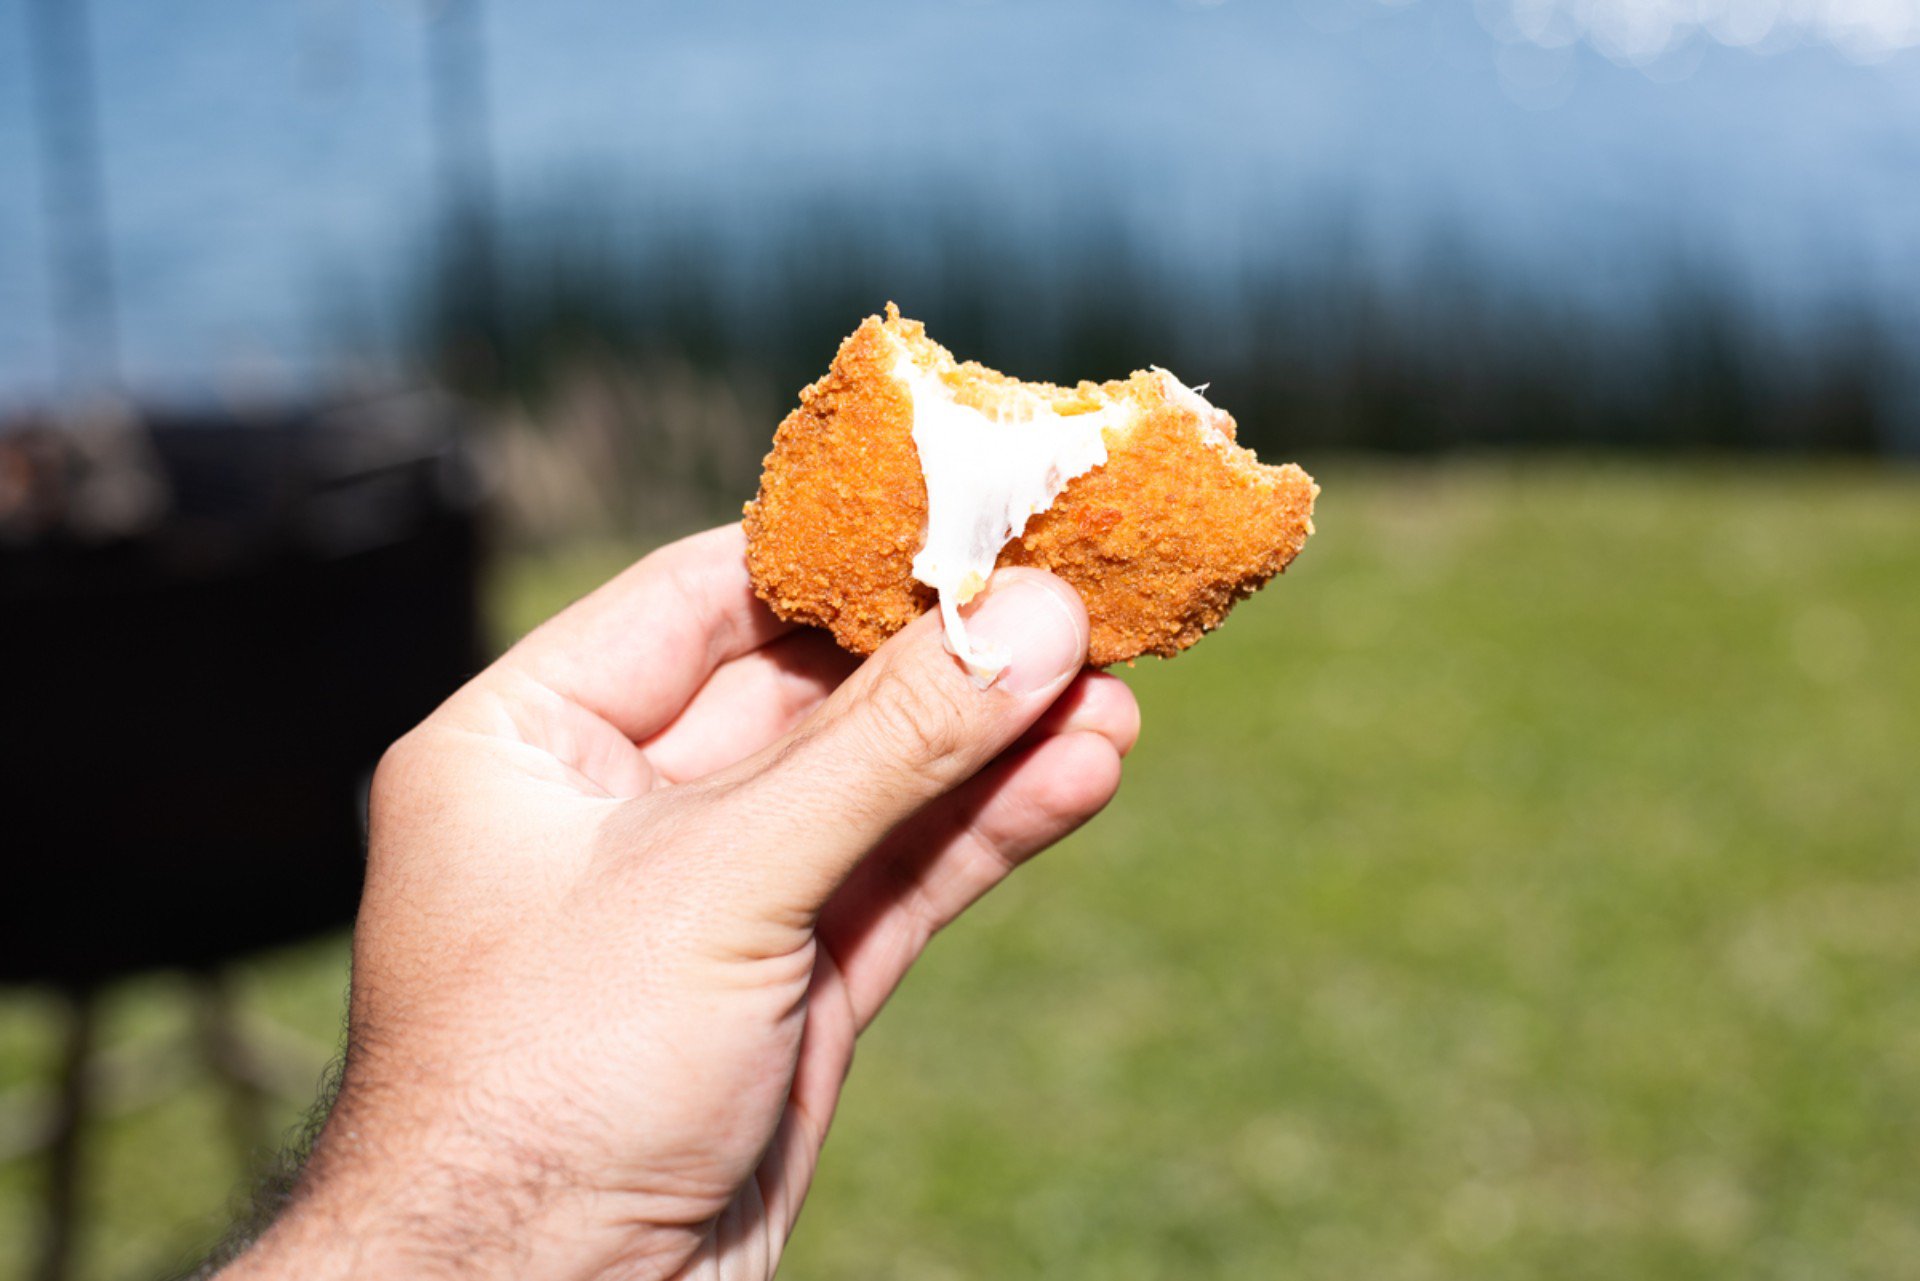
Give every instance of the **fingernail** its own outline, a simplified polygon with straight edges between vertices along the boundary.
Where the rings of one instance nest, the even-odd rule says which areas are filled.
[[[1076,617],[1057,592],[1041,583],[1019,579],[994,587],[966,622],[966,630],[976,649],[996,649],[1010,657],[1009,665],[994,682],[994,686],[1016,696],[1036,692],[1056,684],[1081,669],[1087,655]]]

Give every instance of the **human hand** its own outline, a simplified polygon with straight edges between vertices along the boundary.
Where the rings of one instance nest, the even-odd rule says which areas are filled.
[[[937,616],[922,617],[858,667],[821,632],[790,630],[752,596],[737,526],[665,547],[527,637],[390,749],[374,778],[366,887],[354,941],[349,1047],[341,1092],[286,1214],[223,1276],[771,1277],[796,1219],[860,1034],[934,935],[1026,858],[1080,825],[1111,798],[1138,728],[1137,706],[1121,681],[1082,670],[1089,640],[1085,611],[1070,587],[1037,570],[1000,571],[969,628],[1013,653],[1011,667],[983,692],[943,647]]]

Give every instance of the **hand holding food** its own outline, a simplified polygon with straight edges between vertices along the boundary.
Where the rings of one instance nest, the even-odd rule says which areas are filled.
[[[736,524],[665,547],[536,631],[458,692],[387,754],[373,784],[366,889],[355,937],[349,1051],[340,1095],[289,1206],[233,1276],[313,1281],[334,1277],[769,1278],[799,1213],[859,1035],[936,932],[1031,856],[1092,816],[1114,793],[1138,712],[1120,680],[1084,670],[1088,631],[1080,600],[1057,579],[1030,569],[1000,574],[973,616],[973,627],[1011,657],[1003,678],[982,691],[944,649],[936,617],[909,626],[865,662],[774,616],[753,594]]]
[[[1085,667],[1182,650],[1291,559],[1307,536],[1315,485],[1296,467],[1265,468],[1234,443],[1232,420],[1162,370],[1070,389],[1021,383],[954,360],[898,314],[864,323],[781,429],[747,521],[665,547],[523,640],[393,747],[373,784],[366,892],[355,937],[349,1052],[340,1096],[286,1210],[233,1276],[771,1277],[805,1197],[858,1037],[935,934],[1027,859],[1095,814],[1114,793],[1139,717],[1125,684]]]

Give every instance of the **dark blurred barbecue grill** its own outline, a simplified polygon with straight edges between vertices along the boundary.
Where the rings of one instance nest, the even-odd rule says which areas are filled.
[[[212,974],[231,958],[347,925],[361,884],[364,786],[383,747],[447,695],[477,665],[475,480],[448,403],[420,394],[316,412],[238,418],[17,424],[0,432],[0,792],[11,886],[0,898],[0,982],[54,984],[75,998],[62,1107],[50,1126],[52,1255],[65,1254],[69,1235],[75,1135],[85,1104],[88,994],[106,981],[161,966]]]
[[[24,8],[46,220],[51,331],[60,352],[64,409],[58,420],[0,423],[0,802],[10,886],[0,894],[0,982],[50,984],[67,993],[70,1016],[57,1099],[37,1129],[48,1156],[47,1216],[37,1277],[59,1281],[71,1260],[81,1130],[90,1106],[92,993],[112,979],[157,967],[182,967],[200,977],[202,1055],[233,1092],[241,1141],[256,1141],[259,1074],[217,978],[231,958],[347,924],[356,905],[361,873],[365,784],[381,751],[478,665],[476,489],[453,406],[429,394],[395,396],[318,411],[161,417],[71,409],[111,399],[120,382],[107,175],[96,126],[88,7],[83,0],[31,0]],[[429,40],[433,132],[447,207],[468,210],[459,240],[480,305],[482,343],[491,331],[491,185],[479,0],[450,0],[434,7]]]

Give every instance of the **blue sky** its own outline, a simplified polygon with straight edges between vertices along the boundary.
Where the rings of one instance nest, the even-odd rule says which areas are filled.
[[[722,1],[493,3],[486,13],[498,168],[509,209],[584,190],[624,209],[693,211],[751,237],[809,198],[826,194],[879,209],[934,193],[958,195],[977,216],[1051,236],[1094,216],[1125,222],[1172,260],[1225,274],[1254,249],[1320,254],[1331,208],[1367,254],[1388,265],[1442,229],[1544,289],[1586,297],[1635,288],[1661,257],[1679,253],[1726,272],[1765,305],[1802,308],[1827,297],[1866,293],[1913,327],[1920,273],[1920,55],[1910,51],[1864,66],[1818,40],[1760,55],[1697,35],[1644,66],[1623,65],[1605,30],[1585,38],[1529,0],[1539,45],[1515,30],[1509,0],[1313,0],[1200,4],[1160,0],[779,4]],[[325,350],[329,306],[388,310],[434,204],[424,82],[425,6],[383,0],[310,0],[294,5],[93,0],[101,117],[128,379],[153,395],[187,394],[240,379],[299,383]],[[23,0],[0,0],[0,399],[28,399],[53,388],[45,268],[47,232],[33,140]]]

